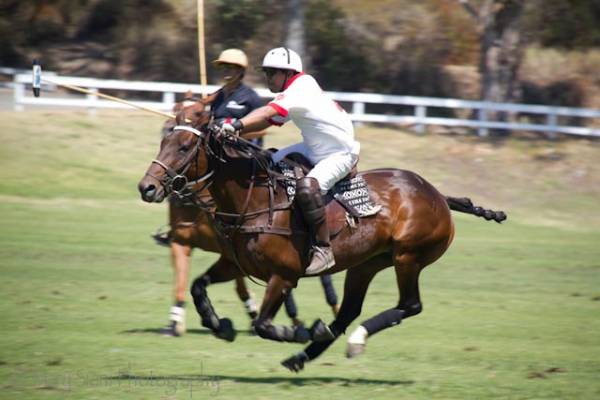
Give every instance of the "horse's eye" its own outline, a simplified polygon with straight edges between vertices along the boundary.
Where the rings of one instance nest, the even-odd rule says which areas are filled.
[[[202,116],[202,112],[197,111],[196,113],[195,111],[195,116],[197,117],[201,117]]]
[[[190,147],[189,145],[182,145],[180,146],[178,151],[181,153],[187,153],[189,151]]]

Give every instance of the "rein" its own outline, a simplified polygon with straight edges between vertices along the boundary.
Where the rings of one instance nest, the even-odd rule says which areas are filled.
[[[161,183],[167,193],[173,193],[182,199],[187,198],[196,206],[204,211],[213,215],[228,218],[235,218],[242,222],[245,218],[269,213],[269,227],[272,223],[273,212],[291,209],[292,203],[288,201],[282,204],[273,204],[276,182],[290,180],[291,178],[271,169],[264,159],[273,155],[274,151],[263,149],[240,136],[221,134],[224,140],[221,146],[230,146],[245,156],[254,160],[267,174],[266,180],[269,191],[269,207],[248,212],[247,208],[255,185],[256,177],[256,164],[253,162],[253,171],[250,183],[251,187],[245,201],[242,213],[230,213],[214,210],[213,205],[200,200],[195,195],[212,185],[213,181],[214,169],[193,181],[188,181],[185,174],[189,169],[193,160],[197,160],[197,156],[200,146],[204,143],[206,154],[222,163],[228,162],[223,157],[215,152],[210,146],[206,137],[206,133],[186,125],[177,125],[172,128],[173,131],[182,130],[193,133],[199,138],[193,152],[186,156],[179,171],[173,169],[159,160],[155,159],[151,162],[160,166],[167,174],[162,180],[147,172],[146,174]],[[290,165],[306,171],[306,167],[289,158],[285,157],[286,162]],[[252,233],[267,233],[263,227],[253,227],[245,232]],[[278,234],[291,234],[290,230],[284,230],[272,228]],[[204,183],[200,189],[191,189],[199,183]],[[208,126],[209,131],[216,132],[214,126]]]
[[[193,151],[185,157],[179,169],[175,170],[159,160],[155,159],[151,162],[158,165],[167,173],[164,178],[160,179],[148,173],[147,174],[161,183],[166,193],[173,193],[182,198],[189,197],[193,204],[207,213],[213,219],[214,225],[220,236],[225,240],[221,240],[223,246],[228,247],[236,264],[242,273],[257,285],[265,286],[252,278],[244,269],[239,262],[235,248],[231,240],[231,236],[237,233],[268,233],[289,236],[292,232],[290,228],[273,227],[274,211],[291,210],[292,202],[288,201],[281,204],[274,204],[277,182],[290,179],[290,178],[270,168],[268,160],[274,152],[269,150],[265,151],[258,146],[238,136],[225,134],[219,131],[220,137],[211,134],[217,133],[215,126],[207,127],[211,136],[207,137],[207,133],[186,125],[176,125],[172,131],[183,130],[195,134],[198,138]],[[244,157],[252,159],[252,170],[248,192],[244,201],[241,213],[229,213],[215,210],[213,206],[208,204],[197,198],[196,194],[212,185],[216,169],[212,169],[194,181],[189,183],[185,175],[190,168],[193,161],[197,163],[200,146],[204,146],[207,157],[225,164],[227,160],[223,156],[225,146],[229,146]],[[256,175],[258,167],[266,172],[266,181],[268,189],[269,207],[257,210],[247,211],[258,179]],[[243,226],[244,222],[250,217],[254,217],[269,213],[267,226]],[[211,138],[220,145],[220,149],[216,151],[210,145]],[[287,162],[292,165],[304,169],[302,165],[286,158]],[[229,218],[236,220],[232,225],[223,220]],[[198,183],[204,183],[200,189],[192,190]]]
[[[252,160],[252,171],[250,175],[249,187],[240,213],[231,213],[219,211],[214,211],[214,216],[235,219],[235,223],[229,224],[229,229],[235,232],[248,233],[271,233],[283,235],[292,235],[291,229],[283,228],[273,227],[273,219],[275,211],[281,211],[291,209],[292,202],[288,201],[279,204],[275,204],[275,197],[277,181],[286,180],[290,178],[269,168],[269,164],[264,157],[268,154],[270,159],[270,154],[264,151],[259,147],[248,141],[238,136],[230,135],[225,136],[222,132],[220,137],[213,136],[214,141],[218,143],[222,152],[225,145],[240,153],[244,157]],[[255,188],[259,179],[264,179],[268,190],[269,206],[258,210],[247,211]],[[243,226],[243,222],[250,217],[255,217],[267,213],[270,215],[266,226]],[[205,144],[205,150],[208,156],[223,163],[227,162],[222,155],[217,153],[211,146],[210,141],[206,139]],[[258,168],[268,173],[266,177],[257,177],[257,172]]]

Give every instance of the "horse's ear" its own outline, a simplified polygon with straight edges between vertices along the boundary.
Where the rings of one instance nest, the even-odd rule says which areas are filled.
[[[183,107],[183,103],[179,102],[173,105],[172,111],[175,113],[179,113]]]
[[[209,113],[205,112],[197,112],[196,114],[195,112],[191,118],[192,122],[191,125],[195,128],[199,129],[205,125],[209,122]]]
[[[185,125],[186,123],[186,114],[185,109],[182,108],[177,112],[175,120],[177,125]]]

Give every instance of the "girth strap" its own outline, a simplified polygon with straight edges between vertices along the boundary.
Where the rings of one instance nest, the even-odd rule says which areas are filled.
[[[248,234],[257,233],[273,234],[287,236],[292,236],[292,230],[288,228],[268,226],[240,226],[236,228],[236,232]]]

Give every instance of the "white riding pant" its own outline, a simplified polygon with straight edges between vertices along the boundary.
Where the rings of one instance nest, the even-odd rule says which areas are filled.
[[[295,152],[302,154],[310,161],[314,164],[314,168],[308,173],[307,177],[315,178],[318,182],[322,193],[324,194],[336,184],[341,179],[348,175],[358,160],[358,155],[348,152],[344,152],[334,153],[318,161],[312,158],[306,145],[302,142],[278,150],[272,157],[273,161],[276,163],[280,161],[289,154]]]

